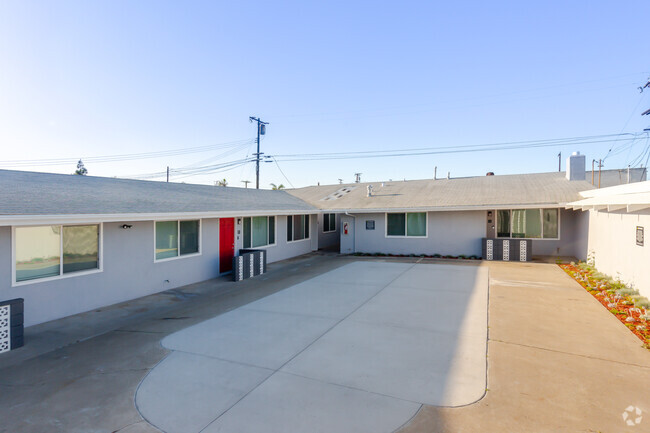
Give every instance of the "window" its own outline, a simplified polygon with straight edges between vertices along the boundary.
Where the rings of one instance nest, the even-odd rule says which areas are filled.
[[[310,215],[291,215],[287,217],[287,242],[297,241],[305,239],[309,239],[309,229]]]
[[[263,216],[261,217],[244,217],[244,248],[253,248],[266,246],[275,244],[275,216]]]
[[[199,220],[195,220],[177,221],[159,221],[155,222],[155,260],[161,260],[199,253],[200,224]]]
[[[336,231],[336,215],[333,213],[325,213],[323,216],[323,232],[332,232]]]
[[[19,282],[61,276],[78,272],[96,270],[100,270],[99,247],[100,225],[69,226],[54,225],[50,226],[30,227],[15,227],[15,282]]]
[[[497,210],[497,237],[527,238],[532,239],[559,239],[559,213],[558,209],[515,209],[511,210]]]
[[[373,220],[366,220],[366,230],[375,230],[375,221]]]
[[[390,213],[386,214],[386,236],[393,237],[427,237],[427,217],[426,212],[416,212],[414,213]]]

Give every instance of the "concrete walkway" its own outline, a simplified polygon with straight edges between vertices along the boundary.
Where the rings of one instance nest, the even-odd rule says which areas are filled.
[[[486,432],[650,432],[650,351],[642,347],[640,340],[588,293],[555,264],[490,263],[489,349],[488,393],[476,404],[461,408],[424,407],[401,433]],[[629,426],[623,420],[623,412],[630,406],[642,410],[641,424]]]
[[[488,392],[480,401],[464,407],[440,408],[425,405],[401,433],[502,432],[650,432],[650,351],[643,349],[639,340],[555,264],[490,263],[489,341],[488,346]],[[235,283],[222,279],[214,280],[27,329],[27,347],[0,355],[0,432],[98,432],[149,433],[159,431],[141,418],[134,404],[136,389],[146,375],[171,352],[160,345],[161,339],[178,331],[213,318],[352,262],[362,260],[377,263],[415,262],[420,259],[385,259],[309,255],[270,265],[270,272],[261,278]],[[641,424],[629,428],[623,421],[622,414],[629,405],[643,410]],[[433,263],[451,263],[447,261],[422,260]],[[305,431],[319,431],[315,424]],[[267,392],[274,392],[271,382]],[[462,267],[462,262],[450,262]]]
[[[222,315],[163,338],[162,345],[174,351],[148,375],[137,392],[136,403],[144,418],[165,432],[301,432],[306,431],[375,433],[394,431],[414,416],[423,403],[441,406],[466,405],[478,400],[485,393],[487,328],[487,267],[398,263],[381,263],[364,261],[349,264]]]

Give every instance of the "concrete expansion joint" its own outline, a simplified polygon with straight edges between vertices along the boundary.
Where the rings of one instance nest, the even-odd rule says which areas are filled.
[[[498,339],[492,339],[491,341],[497,342],[505,344],[512,345],[534,349],[542,350],[550,352],[579,357],[600,361],[612,363],[634,367],[646,369],[650,370],[650,366],[642,365],[598,357],[587,355],[571,352],[547,348],[519,343],[506,341]]]

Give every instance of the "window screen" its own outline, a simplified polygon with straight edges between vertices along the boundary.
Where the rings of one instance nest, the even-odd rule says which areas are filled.
[[[497,210],[497,237],[506,237],[506,238],[510,237],[510,210]]]
[[[407,213],[407,236],[426,236],[426,213],[423,212],[419,213]]]
[[[268,245],[268,217],[253,217],[252,222],[252,246],[255,247],[265,246]]]
[[[160,221],[156,223],[156,259],[161,259],[175,257],[178,255],[178,221]]]
[[[559,229],[558,220],[558,209],[543,209],[543,238],[558,238],[558,227]]]

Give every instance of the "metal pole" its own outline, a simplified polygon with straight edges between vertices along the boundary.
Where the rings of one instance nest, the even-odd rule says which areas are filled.
[[[169,166],[167,166],[167,180],[165,181],[169,182]]]
[[[601,186],[601,173],[602,163],[602,159],[600,159],[599,162],[599,172],[598,185],[599,190]]]
[[[257,119],[257,144],[256,165],[256,189],[259,189],[259,174],[260,152],[260,121],[261,120]]]
[[[558,172],[561,172],[561,153],[562,152],[558,153]]]
[[[594,173],[595,165],[594,167],[595,161],[596,160],[592,159],[592,187],[594,184]]]

